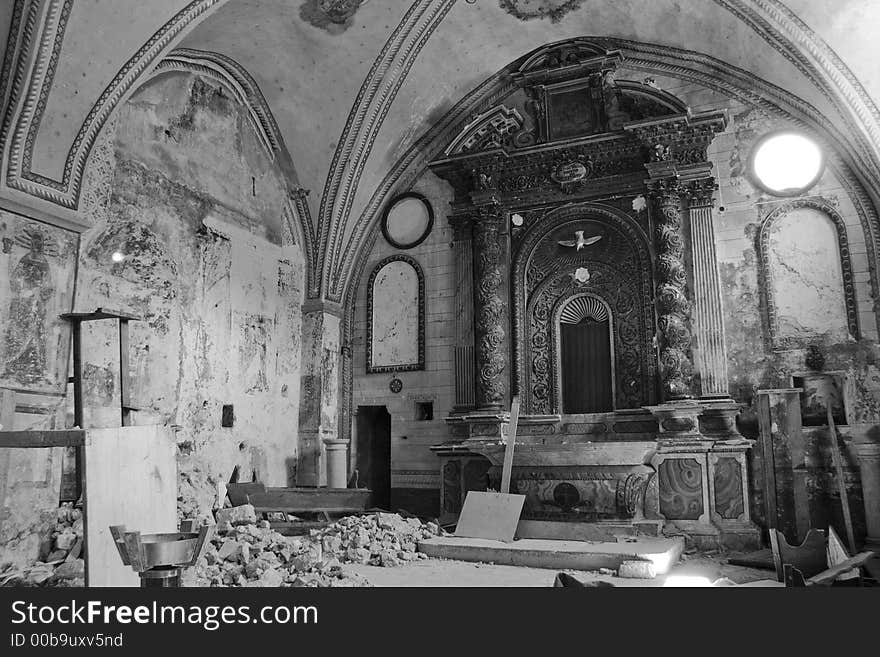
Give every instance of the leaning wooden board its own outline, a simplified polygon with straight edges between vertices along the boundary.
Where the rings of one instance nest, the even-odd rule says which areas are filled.
[[[138,531],[143,534],[177,532],[177,466],[174,441],[169,429],[161,426],[130,426],[86,430],[84,453],[88,586],[140,586],[139,577],[131,568],[123,564],[108,527],[123,524],[131,531]]]

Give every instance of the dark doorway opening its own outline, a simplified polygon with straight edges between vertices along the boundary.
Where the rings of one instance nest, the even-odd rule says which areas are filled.
[[[358,482],[360,486],[369,488],[372,492],[370,505],[386,509],[391,509],[391,417],[385,406],[358,406],[357,423],[356,466],[358,473]]]
[[[561,339],[562,395],[564,413],[584,413],[605,412],[613,410],[612,368],[609,321],[607,317],[598,321],[588,317],[577,323],[560,323]]]

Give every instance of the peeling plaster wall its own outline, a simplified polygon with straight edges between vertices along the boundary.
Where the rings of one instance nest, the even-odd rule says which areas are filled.
[[[295,476],[300,385],[301,317],[304,283],[303,258],[299,246],[282,244],[285,183],[275,165],[262,150],[246,119],[246,109],[233,102],[220,86],[189,74],[170,74],[153,80],[133,96],[106,132],[91,161],[85,187],[84,205],[95,224],[82,237],[76,310],[89,311],[101,307],[129,312],[145,319],[131,323],[130,371],[135,423],[168,423],[176,428],[180,474],[179,509],[184,514],[210,510],[218,482],[227,482],[237,465],[242,480],[250,480],[254,470],[267,485],[287,486]],[[111,426],[120,424],[117,330],[113,321],[90,323],[84,331],[84,375],[85,420],[89,426]],[[234,426],[221,427],[223,405],[234,407]],[[126,255],[122,263],[111,260],[116,250]]]
[[[0,422],[5,430],[38,430],[64,428],[64,393],[66,386],[69,337],[70,331],[58,315],[69,311],[72,303],[74,273],[77,255],[77,236],[71,232],[36,222],[6,211],[0,211],[0,392],[13,397],[7,414],[0,406]],[[22,564],[37,557],[55,522],[61,484],[63,448],[42,449],[0,449],[0,563]]]
[[[452,193],[448,185],[427,171],[411,189],[425,196],[433,207],[435,218],[431,234],[416,247],[402,251],[391,246],[379,232],[358,285],[352,339],[353,361],[353,410],[360,406],[385,406],[391,416],[391,465],[392,507],[407,509],[417,513],[437,513],[439,509],[439,460],[428,448],[449,439],[445,420],[454,405],[453,355],[455,282],[452,229],[447,220]],[[402,253],[415,259],[423,270],[425,281],[425,370],[366,374],[367,284],[371,273],[385,257]],[[433,420],[416,420],[416,403],[433,401]],[[401,308],[380,307],[373,311],[400,318]],[[399,378],[403,384],[402,390],[395,394],[388,387],[393,378]]]

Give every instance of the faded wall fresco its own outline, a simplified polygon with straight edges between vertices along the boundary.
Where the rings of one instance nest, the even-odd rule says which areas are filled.
[[[848,338],[842,273],[836,233],[829,219],[816,209],[802,208],[788,212],[775,221],[770,228],[768,249],[769,289],[776,312],[776,331],[779,338],[819,338],[827,342],[845,342]]]
[[[6,430],[63,428],[63,395],[67,387],[70,326],[58,316],[71,310],[77,257],[77,236],[73,233],[0,210],[0,389],[13,390],[14,398],[11,415],[1,420]],[[61,484],[63,449],[0,449],[0,562],[23,564],[39,556],[41,546],[54,525]]]
[[[77,310],[91,310],[98,306],[126,311],[144,318],[131,324],[131,384],[136,423],[164,423],[176,428],[179,470],[179,511],[188,516],[209,511],[219,483],[228,481],[236,467],[242,480],[250,480],[254,473],[268,485],[283,486],[292,483],[296,469],[303,288],[303,257],[298,245],[281,244],[285,180],[259,145],[244,112],[221,88],[196,76],[174,74],[159,77],[135,94],[106,131],[89,167],[84,195],[95,225],[82,236],[80,276],[76,299]],[[86,421],[98,427],[119,424],[119,387],[116,328],[111,322],[96,322],[84,332]],[[233,427],[221,427],[222,407],[232,405]],[[111,256],[117,251],[125,256],[117,263]]]
[[[0,211],[0,294],[0,387],[14,388],[62,394],[66,387],[70,327],[58,315],[71,310],[78,237],[73,233]]]
[[[415,365],[419,363],[419,284],[417,272],[408,262],[394,261],[383,266],[374,279],[372,292],[371,343],[372,367],[385,367]]]

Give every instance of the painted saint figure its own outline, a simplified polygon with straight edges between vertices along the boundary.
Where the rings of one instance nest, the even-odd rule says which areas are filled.
[[[47,305],[54,292],[54,287],[49,262],[44,253],[44,235],[38,231],[27,232],[28,252],[17,262],[10,275],[11,302],[9,309],[9,322],[5,339],[6,353],[3,376],[13,378],[26,383],[33,383],[43,379],[46,366],[46,337]]]

